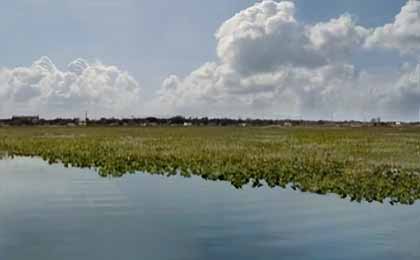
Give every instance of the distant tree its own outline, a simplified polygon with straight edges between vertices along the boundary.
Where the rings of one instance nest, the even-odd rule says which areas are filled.
[[[185,124],[183,123],[187,120],[182,116],[176,116],[169,119],[171,125],[172,124]]]

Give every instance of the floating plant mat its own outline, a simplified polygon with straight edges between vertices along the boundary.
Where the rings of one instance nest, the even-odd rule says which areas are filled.
[[[257,188],[264,183],[271,187],[286,187],[290,185],[293,189],[321,194],[334,193],[344,198],[359,201],[373,201],[408,204],[412,204],[420,198],[420,130],[413,128],[402,129],[384,128],[290,128],[286,129],[276,128],[195,127],[187,128],[178,127],[144,128],[114,128],[110,127],[62,128],[23,127],[21,128],[0,128],[0,150],[7,151],[8,156],[38,156],[52,163],[62,162],[65,166],[95,168],[101,176],[122,176],[127,173],[144,172],[155,174],[191,176],[196,175],[208,180],[227,181],[238,189],[249,183]]]

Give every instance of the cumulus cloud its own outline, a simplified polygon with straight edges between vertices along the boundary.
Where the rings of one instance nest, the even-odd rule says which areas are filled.
[[[413,104],[420,98],[417,91],[407,78],[407,72],[399,71],[394,73],[369,71],[352,64],[352,54],[356,51],[367,52],[373,48],[397,48],[403,52],[414,51],[420,46],[415,44],[420,23],[418,19],[420,2],[411,0],[403,7],[394,24],[375,29],[359,26],[351,15],[345,14],[325,22],[314,24],[304,24],[295,18],[296,6],[293,2],[287,1],[278,2],[267,0],[258,3],[238,13],[221,25],[216,34],[218,61],[205,63],[184,78],[174,75],[167,78],[159,92],[159,101],[168,113],[175,112],[200,115],[253,116],[289,116],[298,115],[308,118],[352,118],[361,119],[367,116],[382,115],[386,116],[391,114],[397,117],[409,110],[413,110],[413,106],[401,105],[406,102]]]
[[[409,0],[406,5],[402,8],[400,13],[396,16],[394,22],[375,29],[366,42],[367,47],[380,47],[399,50],[402,54],[419,54],[420,48],[420,1],[416,0]]]
[[[394,109],[394,113],[396,113],[401,117],[406,120],[413,119],[417,119],[419,115],[420,111],[420,65],[414,66],[408,65],[404,70],[396,83],[396,87],[392,89],[393,93],[385,97],[383,102],[385,102],[385,107],[389,108]]]
[[[356,24],[354,20],[348,13],[337,18],[332,19],[328,22],[322,22],[315,25],[307,27],[310,41],[313,48],[319,51],[330,61],[339,58],[348,57],[354,49],[358,48],[362,45],[369,34],[369,30]]]
[[[217,51],[219,57],[222,62],[232,65],[238,72],[247,73],[274,71],[280,67],[287,65],[295,65],[307,67],[314,67],[322,65],[326,63],[325,59],[311,48],[309,40],[304,33],[304,27],[295,20],[295,5],[291,2],[282,2],[264,1],[249,8],[239,13],[224,23],[220,28],[216,34],[216,39],[218,40]]]
[[[141,96],[141,90],[138,82],[130,75],[114,66],[108,66],[98,62],[90,63],[82,59],[78,59],[70,63],[65,71],[59,70],[48,57],[42,57],[28,67],[6,68],[0,69],[0,98],[2,105],[3,114],[17,113],[40,113],[47,116],[79,116],[82,112],[87,110],[92,116],[113,115],[117,113],[126,113],[133,110],[133,105],[137,106]]]
[[[263,1],[239,13],[224,23],[216,34],[219,62],[206,63],[183,79],[173,75],[164,81],[160,94],[160,101],[167,106],[183,111],[195,111],[204,114],[222,110],[231,115],[243,112],[259,114],[266,110],[291,113],[308,115],[315,111],[327,111],[332,102],[338,102],[340,96],[338,92],[350,87],[348,83],[355,79],[357,73],[352,65],[337,61],[339,54],[345,52],[350,53],[354,45],[361,44],[367,30],[355,24],[350,16],[346,16],[313,26],[307,26],[298,22],[295,17],[295,4],[291,2]]]

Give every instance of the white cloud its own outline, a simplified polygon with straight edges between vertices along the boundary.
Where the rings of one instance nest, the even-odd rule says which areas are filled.
[[[402,73],[395,86],[392,90],[391,94],[386,96],[383,101],[386,108],[387,108],[398,115],[402,118],[406,120],[411,119],[417,119],[419,115],[420,111],[420,65],[415,66],[408,66]]]
[[[304,32],[304,27],[296,21],[294,16],[295,12],[295,5],[291,2],[284,2],[264,1],[253,6],[239,13],[224,23],[220,28],[216,34],[216,39],[218,40],[217,51],[219,57],[222,62],[226,64],[230,64],[236,71],[244,74],[258,72],[267,72],[274,71],[282,66],[288,65],[308,67],[315,67],[320,66],[326,63],[324,58],[311,48],[310,43]]]
[[[331,108],[337,109],[340,105],[344,105],[345,97],[352,93],[358,93],[350,83],[357,80],[358,76],[353,66],[344,64],[340,65],[327,65],[316,69],[285,67],[275,72],[265,73],[256,73],[248,76],[238,75],[227,66],[210,63],[202,66],[184,79],[180,79],[174,75],[166,79],[160,92],[160,103],[167,105],[167,112],[174,108],[187,114],[204,115],[227,115],[231,116],[244,115],[261,116],[261,112],[267,112],[267,116],[273,113],[278,116],[293,115],[303,115],[314,118],[319,114],[330,115],[332,111]],[[344,107],[334,112],[346,112],[349,107]]]
[[[414,54],[418,55],[420,50],[420,1],[416,0],[409,0],[406,5],[402,8],[400,13],[396,16],[394,22],[375,29],[372,34],[367,40],[366,45],[371,48],[380,47],[399,50],[402,54]]]
[[[215,114],[220,110],[232,116],[244,113],[257,116],[264,112],[280,115],[295,114],[315,116],[314,112],[327,114],[332,102],[339,103],[340,93],[351,87],[349,83],[357,77],[354,67],[345,63],[337,62],[335,56],[344,51],[350,53],[353,45],[362,44],[362,39],[368,30],[355,25],[350,16],[344,16],[312,27],[301,24],[295,18],[295,5],[291,2],[263,1],[239,13],[224,23],[215,35],[218,41],[217,50],[220,61],[205,64],[183,79],[173,75],[166,79],[160,92],[160,102],[166,105],[168,110],[174,109],[187,113],[193,111],[198,115]]]
[[[313,26],[308,26],[308,32],[311,43],[313,47],[323,53],[324,56],[331,61],[331,59],[341,58],[350,56],[351,52],[362,45],[369,34],[369,30],[361,26],[358,26],[350,15],[347,14],[335,19],[331,19],[329,22],[319,23]]]
[[[138,82],[126,72],[122,71],[114,66],[109,66],[98,63],[89,63],[81,58],[70,63],[66,71],[60,71],[48,57],[42,57],[29,67],[5,68],[0,70],[0,98],[2,105],[3,114],[20,113],[40,113],[45,116],[79,116],[84,110],[89,110],[90,114],[99,116],[104,115],[112,116],[116,113],[123,113],[132,112],[134,107],[139,105],[141,91]]]
[[[420,98],[420,90],[416,89],[406,79],[405,71],[391,73],[387,71],[371,72],[352,64],[352,55],[355,51],[366,52],[374,48],[393,47],[405,52],[412,51],[419,46],[415,44],[420,21],[417,21],[420,2],[409,1],[398,15],[394,24],[375,29],[362,27],[355,22],[351,15],[345,14],[329,21],[311,25],[299,22],[295,16],[295,3],[288,1],[278,2],[267,0],[256,4],[240,12],[222,24],[216,34],[218,61],[206,63],[184,78],[173,75],[165,80],[159,93],[159,100],[167,113],[184,113],[188,115],[241,116],[279,116],[283,117],[298,115],[308,118],[352,118],[359,119],[376,116],[382,116],[389,119],[402,118],[413,118],[413,113],[406,117],[408,111],[418,111],[413,108]],[[374,46],[374,39],[383,42],[383,46]]]

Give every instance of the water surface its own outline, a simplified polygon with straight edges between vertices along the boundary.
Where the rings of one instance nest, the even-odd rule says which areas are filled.
[[[129,175],[119,179],[99,177],[93,170],[67,169],[59,165],[50,166],[39,159],[15,158],[17,159],[0,161],[0,259],[16,260],[97,259],[177,259],[181,260],[196,259],[352,259],[420,259],[420,203],[410,206],[395,206],[363,203],[359,204],[339,199],[335,195],[323,196],[287,190],[265,188],[236,190],[227,183],[206,181],[199,178],[167,177],[143,174]]]

